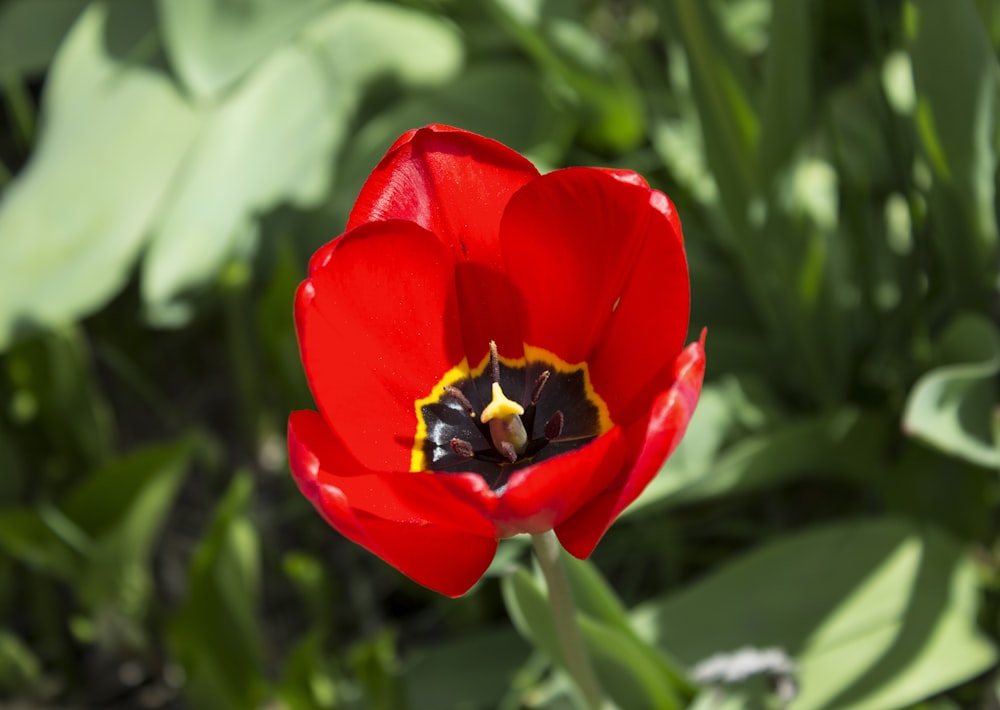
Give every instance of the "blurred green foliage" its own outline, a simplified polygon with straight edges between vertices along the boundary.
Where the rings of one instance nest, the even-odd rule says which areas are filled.
[[[709,380],[688,436],[653,484],[599,546],[593,562],[569,565],[584,636],[609,695],[623,708],[992,708],[998,701],[997,643],[1000,638],[1000,502],[997,176],[1000,4],[995,0],[527,0],[363,2],[359,0],[0,0],[0,663],[0,697],[31,707],[158,708],[571,708],[539,575],[525,568],[522,540],[506,541],[484,582],[456,602],[423,590],[330,531],[296,490],[286,471],[283,430],[289,409],[309,406],[289,310],[309,253],[339,233],[365,175],[400,132],[430,122],[449,123],[502,140],[546,168],[582,164],[635,168],[673,198],[683,219],[693,286],[692,335],[708,326]]]

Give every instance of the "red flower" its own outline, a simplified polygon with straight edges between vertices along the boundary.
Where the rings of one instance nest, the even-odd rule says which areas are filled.
[[[370,176],[353,208],[345,235],[318,250],[294,303],[299,342],[308,380],[320,411],[294,411],[289,420],[290,467],[300,488],[333,527],[423,585],[453,597],[464,593],[490,565],[500,537],[553,530],[570,554],[586,558],[613,521],[645,487],[681,438],[699,397],[704,368],[703,342],[682,348],[688,326],[689,283],[680,224],[670,200],[633,172],[574,167],[541,175],[526,159],[497,142],[446,126],[431,126],[402,135]]]

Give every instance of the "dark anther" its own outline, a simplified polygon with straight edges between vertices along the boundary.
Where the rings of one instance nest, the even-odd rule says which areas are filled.
[[[498,448],[500,453],[511,463],[515,463],[518,458],[517,452],[512,444],[507,441],[501,441]]]
[[[490,365],[491,381],[494,383],[499,383],[500,379],[500,374],[498,354],[497,347],[495,341],[490,341]]]
[[[475,411],[471,403],[465,395],[459,388],[452,386],[445,386],[443,389],[445,395],[449,396],[456,400],[460,405],[471,417],[475,417]]]
[[[551,374],[549,370],[545,370],[537,378],[533,388],[530,401],[530,405],[535,405],[540,397],[542,391]]]
[[[450,447],[455,454],[464,458],[472,458],[474,455],[474,451],[471,443],[465,440],[457,438],[452,438],[450,441]]]
[[[548,420],[545,424],[544,429],[544,436],[550,440],[558,438],[562,432],[564,424],[564,416],[562,411],[556,411]]]

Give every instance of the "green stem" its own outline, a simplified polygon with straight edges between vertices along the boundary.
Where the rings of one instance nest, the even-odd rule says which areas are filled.
[[[610,707],[606,702],[589,657],[585,649],[581,633],[576,621],[576,609],[572,596],[566,571],[561,559],[561,546],[554,532],[550,530],[544,533],[532,535],[534,550],[546,581],[551,608],[566,668],[579,689],[589,710],[603,710]]]

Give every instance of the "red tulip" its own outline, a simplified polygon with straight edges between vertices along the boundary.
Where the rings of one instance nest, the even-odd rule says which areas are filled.
[[[699,398],[704,369],[703,341],[683,347],[688,325],[689,282],[680,223],[670,200],[633,172],[575,167],[541,175],[525,158],[494,140],[436,124],[406,133],[396,142],[366,182],[350,216],[346,232],[314,254],[294,307],[302,359],[319,411],[294,411],[289,420],[290,463],[300,489],[334,528],[424,586],[454,597],[463,593],[480,578],[492,560],[500,537],[554,530],[565,548],[580,559],[589,555],[615,518],[639,495],[680,440]]]

